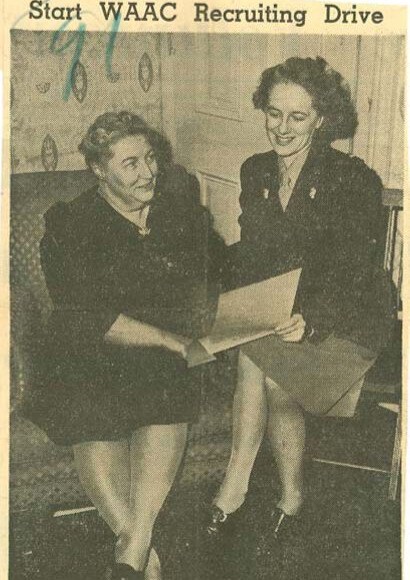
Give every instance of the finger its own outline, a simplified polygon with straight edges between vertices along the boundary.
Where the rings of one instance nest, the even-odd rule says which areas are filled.
[[[287,321],[282,323],[275,327],[275,331],[278,333],[285,331],[286,331],[295,327],[299,324],[300,324],[300,319],[292,318],[291,319]]]
[[[291,333],[290,333],[283,337],[282,338],[283,341],[286,342],[299,342],[302,340],[303,336],[304,333],[299,330],[296,331]]]
[[[280,332],[275,332],[275,336],[276,335],[282,338],[291,334],[296,333],[294,332],[299,332],[303,333],[304,331],[304,327],[298,327],[300,326],[296,327],[290,328]]]
[[[294,324],[281,330],[275,329],[275,333],[279,336],[284,336],[290,333],[292,333],[296,331],[304,331],[306,324],[304,321],[300,321],[296,324]]]
[[[295,314],[288,320],[284,320],[286,321],[282,322],[275,327],[275,330],[279,332],[288,328],[291,328],[302,322],[303,323],[305,322],[301,314]]]

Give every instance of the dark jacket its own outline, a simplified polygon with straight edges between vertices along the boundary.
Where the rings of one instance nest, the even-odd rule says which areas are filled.
[[[393,316],[389,282],[382,269],[385,229],[385,220],[381,197],[382,183],[378,175],[361,160],[324,145],[315,144],[311,149],[285,212],[282,208],[278,197],[279,175],[277,155],[272,151],[252,156],[241,167],[241,242],[236,248],[232,260],[236,283],[246,283],[298,267],[303,267],[294,310],[302,313],[306,321],[315,331],[311,340],[320,341],[330,334],[350,339],[377,352],[388,340]]]
[[[68,204],[56,203],[46,214],[46,231],[41,243],[41,261],[47,285],[54,307],[48,330],[53,341],[62,342],[66,348],[78,350],[100,346],[105,334],[120,313],[126,314],[164,329],[189,335],[202,334],[205,330],[201,328],[209,296],[215,294],[223,252],[223,245],[212,229],[208,214],[195,197],[196,181],[180,166],[174,166],[158,179],[157,190],[148,217],[147,225],[152,231],[145,239],[138,235],[135,226],[114,210],[98,193],[96,188],[86,192]]]
[[[140,425],[196,421],[199,410],[201,379],[198,369],[188,369],[182,358],[162,348],[125,348],[105,343],[104,336],[120,313],[172,332],[194,336],[205,334],[212,321],[218,295],[220,260],[224,260],[224,246],[213,230],[208,213],[200,206],[196,180],[181,167],[172,166],[159,176],[147,223],[151,230],[148,236],[142,237],[133,224],[114,210],[99,194],[95,187],[68,203],[57,203],[46,214],[46,231],[41,243],[41,261],[47,285],[54,307],[45,335],[43,355],[39,359],[37,379],[22,411],[26,416],[45,430],[52,440],[65,445],[88,440],[107,440],[126,437]]]

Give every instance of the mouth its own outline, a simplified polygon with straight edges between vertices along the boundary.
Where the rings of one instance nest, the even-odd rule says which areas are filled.
[[[294,139],[294,137],[293,136],[283,137],[285,136],[273,135],[275,136],[275,140],[278,145],[285,146],[290,144]]]
[[[135,189],[142,191],[150,191],[154,189],[155,182],[153,181],[155,180],[151,180],[139,185],[135,185],[134,188]]]

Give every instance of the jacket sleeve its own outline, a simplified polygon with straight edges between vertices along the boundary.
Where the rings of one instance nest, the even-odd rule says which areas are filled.
[[[305,297],[302,301],[302,312],[306,321],[315,331],[311,338],[311,342],[319,342],[332,332],[341,328],[355,328],[366,307],[365,299],[372,290],[375,273],[381,269],[383,250],[383,211],[381,198],[382,186],[380,178],[360,160],[352,159],[352,168],[340,177],[328,230],[328,247],[320,254],[320,262],[315,255],[309,256],[311,280],[317,279],[317,286],[313,280],[304,293]]]
[[[76,237],[75,223],[70,218],[70,211],[67,205],[63,203],[57,203],[45,214],[46,229],[40,244],[40,253],[41,263],[47,287],[54,306],[54,311],[50,321],[59,342],[76,345],[78,349],[95,346],[102,343],[106,332],[112,325],[120,313],[119,308],[108,300],[106,296],[102,296],[101,287],[98,280],[93,279],[93,272],[82,255],[81,248]]]

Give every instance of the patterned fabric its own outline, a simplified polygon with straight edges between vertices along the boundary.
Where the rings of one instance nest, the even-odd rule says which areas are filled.
[[[79,61],[71,74],[69,74],[74,48],[78,46],[78,33],[74,30],[60,32],[57,36],[51,31],[40,31],[12,30],[11,35],[11,80],[12,90],[11,119],[11,156],[13,173],[80,169],[84,167],[83,159],[77,148],[86,130],[85,123],[91,123],[98,115],[107,111],[129,110],[140,115],[154,128],[162,130],[161,68],[160,63],[160,35],[147,33],[141,34],[118,33],[113,40],[111,60],[109,56],[110,35],[105,32],[86,31]],[[60,50],[66,44],[71,42],[71,48]]]

